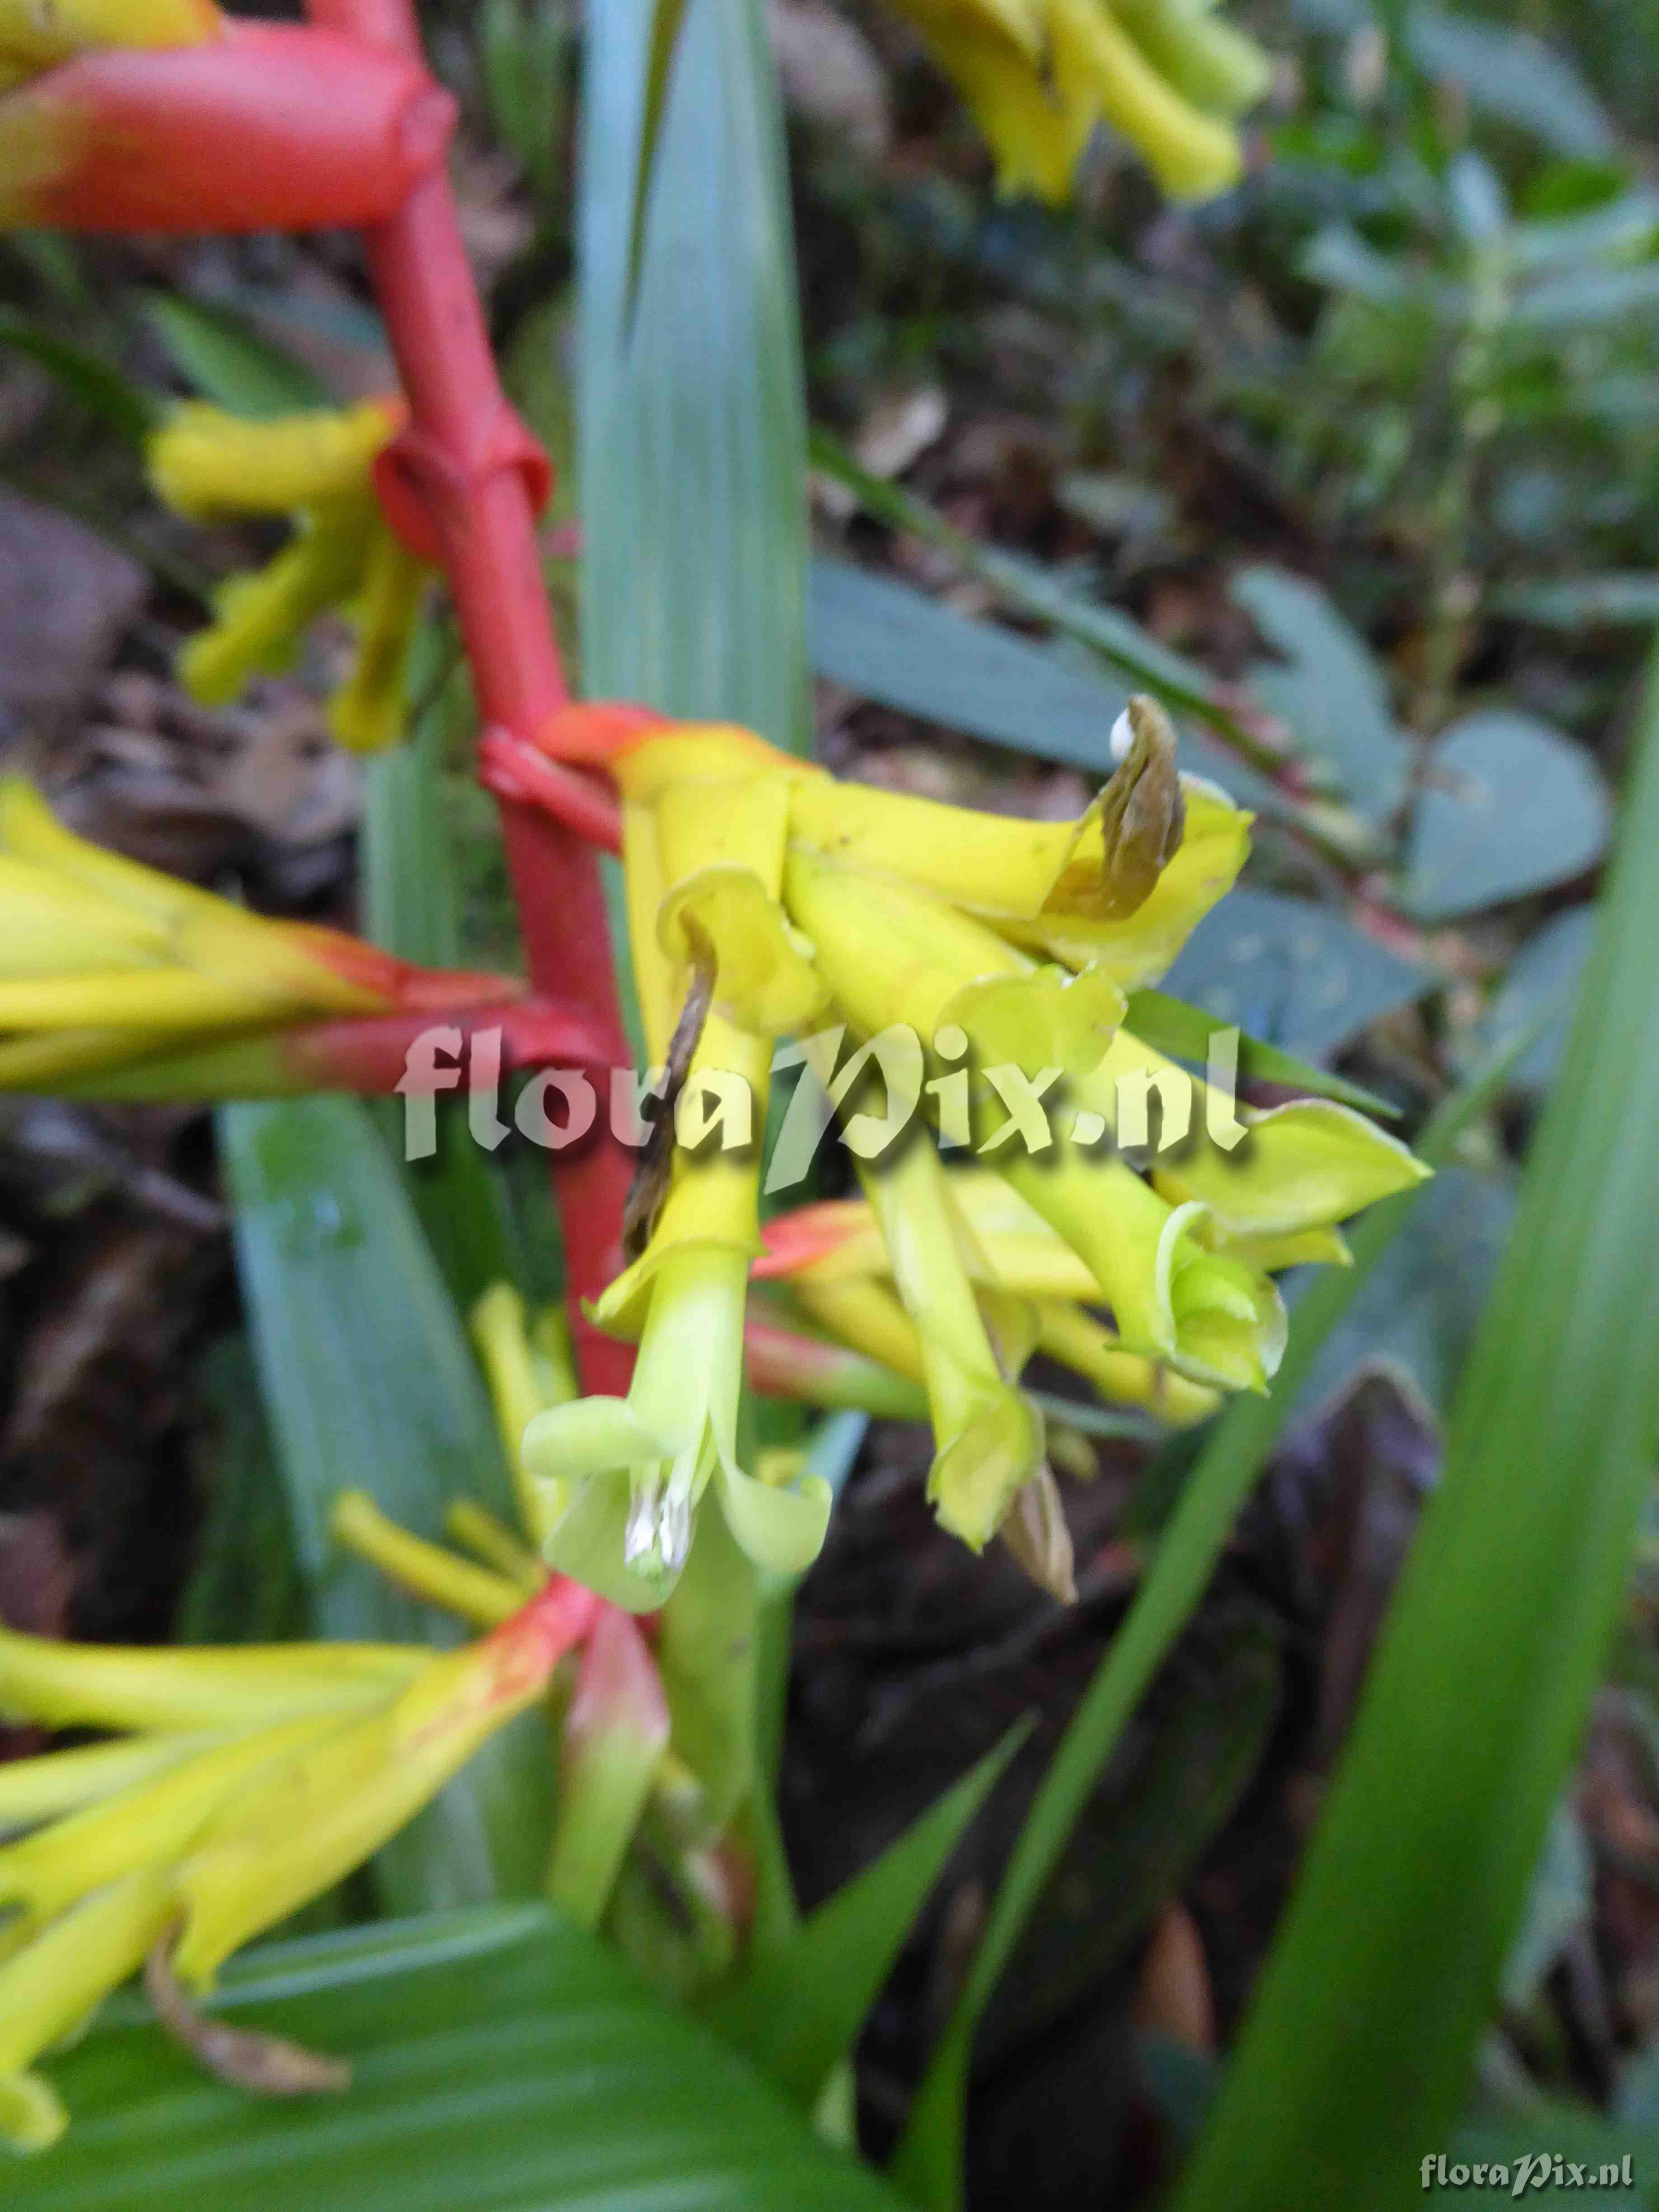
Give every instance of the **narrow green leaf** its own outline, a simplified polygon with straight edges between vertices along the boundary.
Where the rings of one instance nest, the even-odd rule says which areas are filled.
[[[455,672],[447,642],[437,623],[428,622],[417,640],[410,685],[415,707],[409,738],[365,763],[361,864],[364,931],[372,941],[403,958],[441,968],[463,963],[459,901],[443,773],[455,693],[446,672]],[[445,1281],[463,1315],[495,1280],[510,1280],[527,1293],[531,1287],[501,1172],[471,1136],[464,1101],[454,1097],[436,1103],[437,1152],[428,1160],[405,1164],[405,1183]],[[395,1158],[402,1152],[402,1104],[388,1100],[377,1109],[383,1134]]]
[[[1601,627],[1627,626],[1648,629],[1659,619],[1659,573],[1637,571],[1586,574],[1553,580],[1516,583],[1495,589],[1487,603],[1493,612],[1542,627],[1571,632]]]
[[[1316,1067],[1247,1033],[1240,1037],[1240,1073],[1248,1079],[1287,1085],[1312,1095],[1328,1097],[1373,1114],[1397,1119],[1401,1109],[1395,1103],[1329,1071]],[[1130,994],[1125,1024],[1136,1036],[1164,1054],[1204,1064],[1216,1025],[1214,1015],[1155,990],[1145,989]]]
[[[9,2169],[7,2202],[17,2212],[174,2212],[189,2204],[225,2212],[891,2212],[896,2201],[874,2177],[825,2145],[714,2036],[654,2000],[617,1957],[550,1907],[532,1905],[449,1913],[264,1948],[230,1964],[216,2007],[234,2021],[350,2058],[354,2083],[342,2097],[260,2100],[206,2079],[191,2059],[125,2003],[52,2071],[75,2118],[57,2149]]]
[[[877,1859],[807,1917],[787,1948],[763,1958],[739,1984],[721,1996],[707,2014],[711,2025],[793,2101],[811,2111],[835,2064],[849,2051],[927,1894],[1029,1730],[1020,1723]]]
[[[163,410],[151,394],[132,382],[100,355],[59,335],[45,324],[19,310],[0,305],[0,344],[26,355],[48,371],[63,391],[129,442],[141,446]]]
[[[363,1487],[388,1514],[424,1537],[437,1538],[448,1501],[471,1498],[511,1518],[511,1489],[487,1397],[456,1314],[395,1169],[360,1102],[329,1096],[222,1109],[221,1147],[234,1206],[239,1273],[317,1630],[328,1636],[454,1644],[460,1632],[450,1616],[405,1597],[366,1564],[340,1554],[327,1535],[327,1514],[340,1489]],[[475,1901],[498,1893],[533,1893],[545,1844],[549,1767],[540,1717],[532,1714],[507,1731],[375,1863],[387,1909]]]
[[[892,2172],[908,2197],[926,2212],[955,2212],[961,2203],[963,2124],[975,2028],[1085,1804],[1125,1726],[1201,1596],[1242,1508],[1322,1343],[1430,1183],[1374,1206],[1350,1234],[1353,1266],[1318,1274],[1293,1309],[1286,1353],[1267,1395],[1238,1397],[1214,1425],[1148,1566],[1137,1595],[1066,1731],[1020,1832],[985,1932],[944,2035],[922,2081]],[[1462,1129],[1498,1095],[1523,1041],[1447,1100],[1419,1137],[1416,1150],[1431,1165],[1445,1158]]]
[[[326,392],[311,371],[260,334],[243,315],[228,307],[212,306],[177,294],[155,291],[143,295],[143,310],[182,376],[206,398],[232,412],[252,417],[267,417],[329,404]]]
[[[687,0],[672,50],[644,204],[636,276],[631,276],[636,202],[665,10],[658,0],[614,0],[590,19],[579,226],[580,331],[579,470],[583,528],[582,664],[591,695],[637,697],[672,713],[734,718],[797,751],[806,746],[805,430],[795,286],[775,74],[758,0]]]
[[[1564,1066],[1532,1146],[1516,1229],[1456,1401],[1442,1484],[1425,1516],[1371,1668],[1358,1718],[1218,2107],[1180,2201],[1184,2212],[1277,2212],[1294,2197],[1363,2209],[1405,2201],[1404,2154],[1442,2140],[1454,2115],[1624,1595],[1633,1536],[1659,1439],[1658,1200],[1649,1103],[1659,1091],[1659,1005],[1651,985],[1659,900],[1650,860],[1659,836],[1659,659],[1654,662],[1620,846]]]

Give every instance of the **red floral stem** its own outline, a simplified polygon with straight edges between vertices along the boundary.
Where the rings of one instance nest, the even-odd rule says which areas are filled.
[[[447,175],[440,163],[418,180],[394,215],[365,231],[369,264],[411,412],[409,425],[383,457],[379,483],[394,526],[443,565],[471,669],[480,719],[487,726],[527,741],[567,697],[534,532],[536,508],[547,486],[546,461],[510,407],[499,384]],[[611,1042],[614,1066],[626,1059],[605,908],[594,850],[541,808],[505,797],[499,801],[509,872],[535,988],[576,1002]],[[581,1311],[621,1265],[617,1239],[632,1162],[601,1117],[593,1139],[556,1156],[553,1173],[564,1239],[571,1322],[581,1382],[589,1392],[625,1389],[633,1352],[595,1330]],[[409,0],[307,0],[311,21],[424,65],[416,24]]]

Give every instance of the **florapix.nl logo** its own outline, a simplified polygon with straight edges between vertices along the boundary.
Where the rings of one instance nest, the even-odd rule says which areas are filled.
[[[778,1122],[763,1188],[768,1196],[800,1187],[832,1126],[839,1121],[838,1140],[866,1164],[881,1160],[921,1116],[935,1127],[942,1150],[993,1158],[1012,1147],[1040,1155],[1061,1139],[1085,1149],[1108,1146],[1130,1155],[1173,1152],[1201,1133],[1221,1150],[1231,1152],[1249,1133],[1236,1108],[1241,1031],[1234,1026],[1209,1032],[1201,1098],[1194,1076],[1173,1061],[1124,1070],[1112,1085],[1112,1114],[1068,1099],[1066,1072],[1057,1065],[1030,1070],[1007,1060],[975,1067],[966,1032],[947,1024],[926,1046],[915,1029],[896,1024],[849,1048],[845,1025],[836,1024],[779,1044],[770,1064],[773,1076],[796,1075]],[[437,1101],[444,1093],[463,1093],[471,1139],[492,1152],[512,1134],[557,1153],[591,1138],[603,1111],[614,1139],[639,1150],[670,1124],[676,1146],[690,1153],[748,1151],[760,1140],[762,1118],[750,1083],[738,1073],[714,1068],[539,1068],[514,1085],[503,1065],[502,1030],[434,1024],[410,1042],[397,1090],[404,1100],[404,1158],[416,1162],[437,1152]]]

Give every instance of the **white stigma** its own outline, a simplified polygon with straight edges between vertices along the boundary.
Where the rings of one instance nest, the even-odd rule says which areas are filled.
[[[1127,708],[1120,713],[1113,725],[1109,735],[1109,751],[1115,763],[1121,763],[1127,757],[1133,745],[1134,734]]]

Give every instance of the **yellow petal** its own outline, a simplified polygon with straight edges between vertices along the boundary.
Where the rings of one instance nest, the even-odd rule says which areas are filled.
[[[179,679],[198,702],[213,706],[234,700],[255,674],[282,672],[291,665],[309,625],[327,609],[355,599],[362,583],[370,550],[380,526],[378,510],[367,501],[349,501],[319,511],[296,537],[261,570],[231,577],[215,594],[213,623],[192,636],[177,659]]]
[[[1230,125],[1199,111],[1163,80],[1101,0],[1048,0],[1054,82],[1062,98],[1080,106],[1088,102],[1142,152],[1168,196],[1179,200],[1203,200],[1226,190],[1238,179],[1243,164],[1237,134]]]
[[[150,480],[159,497],[177,513],[192,519],[252,512],[282,514],[340,501],[362,501],[370,495],[370,464],[398,429],[403,410],[398,402],[371,398],[345,410],[315,410],[255,422],[202,402],[181,404],[150,441],[148,455]]]
[[[82,1897],[138,1867],[162,1865],[177,1856],[222,1802],[256,1781],[262,1769],[321,1739],[343,1724],[339,1713],[325,1712],[289,1721],[213,1746],[143,1783],[74,1814],[0,1850],[0,1903],[19,1905],[36,1921],[45,1921]]]
[[[1194,1197],[1206,1205],[1220,1227],[1234,1237],[1290,1237],[1328,1227],[1394,1193],[1415,1186],[1431,1173],[1402,1143],[1352,1109],[1331,1100],[1305,1100],[1261,1111],[1247,1109],[1240,1115],[1249,1133],[1232,1152],[1221,1151],[1201,1138],[1154,1166],[1154,1184],[1176,1204]]]
[[[163,922],[93,888],[9,854],[0,854],[0,980],[38,978],[125,967],[139,969],[167,958],[170,948],[170,933]]]
[[[890,1288],[873,1276],[822,1279],[816,1274],[798,1279],[793,1285],[797,1299],[811,1317],[845,1343],[917,1385],[926,1385],[927,1373],[920,1332]]]
[[[1266,54],[1252,40],[1222,20],[1200,0],[1112,0],[1113,10],[1158,73],[1198,107],[1219,114],[1239,114],[1264,96],[1271,83],[1272,66]]]
[[[62,2131],[65,2117],[49,2091],[22,2072],[31,2061],[86,2018],[90,2011],[141,1964],[174,1911],[165,1871],[151,1869],[127,1875],[64,1914],[0,1967],[0,2127],[21,2149],[45,2149]]]
[[[223,1740],[218,1732],[187,1732],[102,1742],[0,1763],[0,1830],[21,1828],[73,1810],[148,1780]]]
[[[349,750],[363,754],[384,750],[401,739],[405,720],[410,659],[431,570],[384,524],[373,533],[367,557],[362,595],[355,612],[356,640],[350,676],[328,702],[328,726],[337,742]]]
[[[274,1721],[305,1713],[357,1706],[409,1681],[427,1657],[419,1649],[389,1644],[339,1644],[209,1649],[124,1647],[71,1644],[0,1627],[0,1712],[15,1720],[51,1727],[85,1726],[167,1731]]]
[[[913,884],[964,910],[988,918],[1033,918],[1045,912],[1089,912],[1104,862],[1097,806],[1076,822],[1052,823],[1006,817],[828,778],[805,778],[789,787],[791,834],[840,866]]]
[[[977,1550],[994,1534],[1015,1495],[1043,1462],[1042,1417],[1013,1386],[994,1350],[961,1251],[965,1231],[951,1205],[946,1179],[930,1138],[920,1130],[878,1165],[862,1174],[865,1188],[880,1224],[898,1297],[919,1333],[938,1451],[927,1487],[941,1522]]]
[[[173,1962],[180,1978],[197,1989],[207,1986],[228,1953],[337,1881],[400,1828],[496,1729],[542,1694],[556,1654],[532,1607],[476,1644],[427,1661],[392,1702],[346,1720],[335,1731],[270,1767],[210,1820],[176,1871],[173,1888],[186,1923]]]
[[[995,156],[998,190],[1006,195],[1029,191],[1055,204],[1066,196],[1075,167],[1091,132],[1098,106],[1091,100],[1082,101],[1048,80],[1041,57],[991,14],[972,12],[947,0],[896,0],[936,63],[955,82]]]
[[[1228,1253],[1254,1269],[1270,1275],[1295,1267],[1320,1264],[1349,1267],[1352,1264],[1352,1255],[1341,1232],[1334,1226],[1322,1225],[1283,1234],[1233,1235],[1222,1229],[1212,1218],[1202,1225],[1200,1239],[1213,1249]]]
[[[1166,1364],[1125,1350],[1116,1334],[1073,1303],[1056,1299],[1038,1301],[1036,1310],[1038,1349],[1085,1378],[1104,1402],[1140,1406],[1175,1426],[1185,1426],[1208,1417],[1222,1402],[1218,1391],[1191,1382]]]
[[[753,871],[744,866],[706,866],[680,882],[664,901],[658,913],[658,934],[665,952],[678,964],[689,959],[696,937],[710,947],[717,965],[717,1005],[731,1024],[769,1037],[803,1025],[823,1007],[826,994],[821,981],[790,932],[780,906]]]

